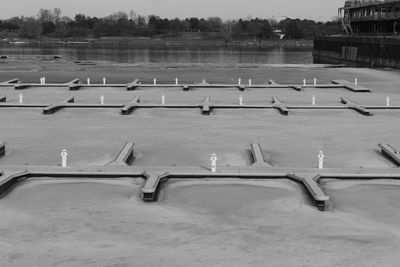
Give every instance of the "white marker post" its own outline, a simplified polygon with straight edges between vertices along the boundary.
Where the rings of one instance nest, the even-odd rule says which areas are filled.
[[[87,78],[87,85],[90,85],[90,78]]]
[[[314,78],[314,86],[318,85],[317,84],[317,78]]]
[[[67,149],[63,149],[61,153],[62,163],[62,168],[66,168],[67,166],[67,158],[68,154],[66,150]]]
[[[214,153],[213,153],[210,158],[211,162],[211,170],[214,174],[216,171],[217,159],[217,155]]]
[[[243,97],[241,94],[239,97],[239,105],[242,106],[243,104]]]
[[[43,82],[43,77],[41,77],[40,79],[40,83],[42,86]]]
[[[356,77],[355,80],[354,84],[357,86],[358,84],[358,79]]]
[[[164,94],[161,96],[161,102],[164,106],[165,102],[165,98],[166,98]]]
[[[178,78],[175,78],[175,84],[178,85]]]
[[[106,83],[106,79],[107,78],[103,77],[103,85],[107,84]]]
[[[23,102],[23,95],[21,92],[19,95],[19,103],[22,104]]]
[[[312,95],[312,105],[315,106],[316,99],[315,95]]]
[[[323,152],[324,151],[320,151],[318,154],[318,169],[323,169],[324,162],[324,158],[325,156]]]
[[[238,78],[238,85],[241,85],[241,78]]]
[[[389,107],[390,105],[390,98],[388,95],[386,98],[386,106]]]
[[[153,80],[153,85],[156,85],[157,83],[157,81],[155,77]]]
[[[249,86],[252,86],[252,80],[250,79],[248,80]]]
[[[101,105],[104,105],[104,95],[101,95],[100,97],[100,101]]]
[[[306,86],[306,79],[303,79],[303,86]]]

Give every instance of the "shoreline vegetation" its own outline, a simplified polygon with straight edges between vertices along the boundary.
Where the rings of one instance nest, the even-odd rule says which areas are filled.
[[[177,18],[172,19],[164,18],[154,15],[147,16],[137,15],[134,11],[126,12],[118,12],[103,18],[92,17],[82,14],[78,14],[71,18],[64,16],[59,8],[51,9],[40,9],[36,17],[14,17],[0,21],[0,44],[22,45],[28,44],[87,45],[113,45],[159,47],[190,46],[231,47],[260,47],[283,46],[312,46],[312,41],[316,36],[340,34],[342,30],[337,21],[321,22],[288,18],[272,19],[249,18],[234,20],[223,20],[219,17],[201,18],[187,18],[183,19]]]

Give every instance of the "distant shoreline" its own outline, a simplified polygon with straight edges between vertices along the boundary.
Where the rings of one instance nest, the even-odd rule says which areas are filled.
[[[199,39],[171,38],[154,38],[132,37],[109,37],[107,38],[91,38],[69,39],[38,39],[16,40],[4,40],[0,42],[0,46],[49,46],[72,47],[107,47],[114,46],[130,48],[182,48],[186,47],[191,48],[230,48],[257,49],[279,47],[289,48],[294,47],[313,48],[313,40],[307,40],[303,39],[295,40],[254,40],[250,39],[242,40],[235,40],[227,41],[221,40]]]

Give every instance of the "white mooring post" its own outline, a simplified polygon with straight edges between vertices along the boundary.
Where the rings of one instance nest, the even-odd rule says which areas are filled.
[[[303,86],[306,86],[306,79],[303,79]]]
[[[43,77],[43,84],[46,84],[46,77]]]
[[[354,84],[357,86],[358,84],[358,79],[356,77],[355,80]]]
[[[153,85],[156,85],[157,83],[157,81],[155,77],[153,80]]]
[[[243,104],[243,97],[241,94],[239,97],[239,105],[242,106]]]
[[[19,95],[19,103],[22,104],[23,102],[23,95],[21,92]]]
[[[179,83],[179,82],[178,78],[175,78],[175,85],[178,85]]]
[[[317,78],[314,78],[314,86],[318,85],[317,84]]]
[[[106,85],[106,79],[107,78],[103,77],[103,85]]]
[[[241,85],[241,78],[238,78],[238,85]]]
[[[62,168],[66,168],[67,166],[67,158],[68,154],[66,149],[62,149],[61,155],[62,163]]]
[[[104,105],[104,95],[101,95],[100,97],[100,101],[101,105]]]
[[[389,107],[390,105],[390,98],[388,95],[386,98],[386,106]]]
[[[324,159],[325,155],[324,155],[323,151],[320,151],[318,154],[318,169],[323,169],[324,167],[323,168],[324,163]]]
[[[316,100],[316,99],[315,95],[312,95],[312,105],[315,106]]]
[[[161,102],[164,106],[165,102],[165,98],[166,98],[164,94],[162,94],[161,98]]]
[[[90,85],[90,78],[87,78],[87,85]]]
[[[252,79],[249,79],[248,82],[249,86],[252,86]]]
[[[40,83],[42,86],[43,82],[43,77],[41,77],[40,79]]]
[[[213,153],[210,158],[211,162],[211,170],[214,174],[216,172],[217,160],[217,155],[214,153]]]

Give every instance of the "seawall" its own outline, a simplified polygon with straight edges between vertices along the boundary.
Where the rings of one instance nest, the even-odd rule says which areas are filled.
[[[379,68],[393,68],[400,69],[400,38],[396,37],[374,36],[323,36],[315,39],[314,42],[313,57],[314,63],[322,63],[345,64],[349,66]]]

